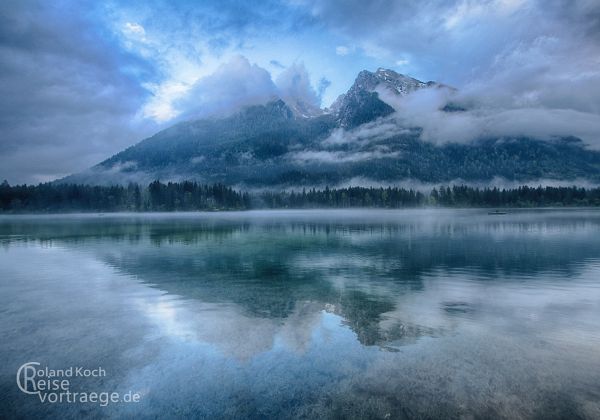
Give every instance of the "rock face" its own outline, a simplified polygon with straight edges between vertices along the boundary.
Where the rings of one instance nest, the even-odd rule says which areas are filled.
[[[484,138],[468,143],[435,145],[421,140],[421,129],[417,127],[400,127],[396,119],[390,116],[395,110],[379,98],[379,92],[401,95],[408,95],[417,90],[448,86],[432,82],[423,82],[390,70],[380,69],[375,72],[361,71],[346,94],[340,96],[329,111],[309,109],[296,102],[289,104],[280,99],[262,105],[250,106],[229,117],[197,120],[179,123],[109,158],[87,171],[64,178],[58,182],[101,184],[179,180],[189,179],[210,183],[217,182],[244,188],[292,188],[318,186],[397,184],[407,180],[439,184],[456,180],[483,183],[498,177],[513,182],[532,182],[543,180],[575,181],[581,179],[600,183],[600,152],[587,150],[580,139],[569,137],[547,141],[528,137]],[[443,112],[464,112],[462,107],[448,103]]]
[[[393,108],[380,99],[376,91],[378,89],[384,89],[391,93],[399,95],[407,95],[419,89],[437,86],[442,86],[434,82],[423,82],[408,76],[403,75],[394,71],[380,68],[375,73],[364,70],[359,73],[353,85],[346,94],[340,95],[331,108],[340,126],[344,128],[352,128],[380,117],[386,116],[394,112]]]

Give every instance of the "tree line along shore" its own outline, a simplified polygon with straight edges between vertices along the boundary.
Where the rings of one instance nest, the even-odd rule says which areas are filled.
[[[0,186],[0,212],[7,213],[103,212],[152,211],[244,210],[255,209],[316,208],[408,208],[432,206],[447,207],[481,207],[485,208],[532,207],[575,207],[600,206],[600,188],[564,187],[541,186],[537,187],[520,186],[516,188],[476,187],[461,185],[435,187],[428,191],[393,187],[354,187],[255,192],[242,191],[220,184],[207,185],[191,181],[163,183],[156,180],[147,185],[138,184],[103,186],[47,183],[36,185],[21,185],[11,186],[5,181]]]

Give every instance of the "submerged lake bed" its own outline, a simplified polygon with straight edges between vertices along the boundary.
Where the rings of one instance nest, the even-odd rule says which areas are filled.
[[[0,417],[90,417],[319,418],[600,418],[600,210],[517,210],[491,215],[487,209],[417,209],[413,210],[296,210],[208,213],[0,216],[0,357]],[[37,368],[63,369],[62,376],[68,368],[102,369],[105,375],[67,376],[70,392],[118,392],[117,402],[40,401],[40,395],[61,391],[32,389],[32,370],[23,369],[19,387],[19,368],[32,361]],[[139,401],[123,401],[131,393],[139,396]]]

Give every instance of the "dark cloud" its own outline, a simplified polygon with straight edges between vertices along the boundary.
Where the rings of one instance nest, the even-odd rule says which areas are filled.
[[[563,22],[569,25],[578,32],[583,32],[586,36],[600,40],[600,3],[596,0],[548,0],[539,3],[540,7],[553,17],[556,21]]]
[[[149,79],[151,71],[142,61],[122,53],[113,44],[113,40],[85,18],[87,11],[72,4],[67,5],[61,2],[5,1],[0,7],[0,72],[3,76],[0,82],[0,126],[2,133],[0,144],[0,176],[12,182],[34,182],[52,179],[63,174],[81,170],[132,143],[144,131],[135,126],[134,117],[146,93],[135,80],[136,75],[143,74]]]
[[[599,47],[598,39],[600,32],[600,5],[597,0],[481,0],[477,1],[459,0],[408,0],[404,1],[382,0],[367,2],[356,0],[296,0],[308,8],[313,16],[326,23],[331,30],[346,37],[349,44],[360,47],[367,53],[382,59],[399,59],[411,56],[411,71],[416,72],[416,76],[462,85],[480,76],[486,76],[497,68],[499,56],[506,55],[516,48],[524,51],[544,38],[553,38],[566,49],[593,48],[597,55]],[[569,61],[559,60],[552,64],[557,67],[569,66]]]

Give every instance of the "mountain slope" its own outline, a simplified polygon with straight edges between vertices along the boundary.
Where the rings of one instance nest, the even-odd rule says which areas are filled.
[[[394,109],[378,97],[382,89],[397,95],[406,95],[417,90],[444,86],[433,82],[423,82],[388,70],[380,69],[376,72],[362,71],[348,92],[340,97],[327,113],[310,117],[294,111],[281,100],[247,108],[230,117],[183,122],[165,130],[119,153],[85,172],[65,178],[61,182],[101,183],[149,182],[155,179],[168,180],[194,179],[203,182],[217,182],[249,188],[275,187],[280,188],[351,184],[398,183],[405,180],[439,183],[457,180],[485,182],[497,177],[516,182],[536,181],[540,179],[600,181],[600,153],[587,150],[578,138],[560,138],[550,141],[521,137],[481,139],[472,143],[436,145],[420,140],[421,129],[417,127],[400,127],[393,117]]]

